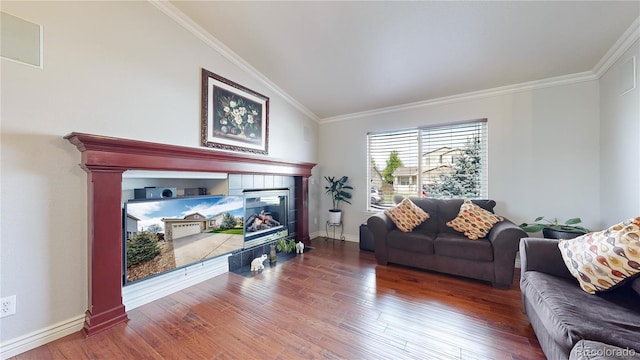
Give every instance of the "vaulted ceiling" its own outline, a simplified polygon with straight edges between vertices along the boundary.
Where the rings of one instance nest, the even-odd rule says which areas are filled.
[[[172,6],[226,46],[298,103],[308,114],[320,121],[356,113],[499,87],[576,74],[595,72],[608,52],[627,30],[640,19],[640,1],[321,1],[180,1],[170,1]]]

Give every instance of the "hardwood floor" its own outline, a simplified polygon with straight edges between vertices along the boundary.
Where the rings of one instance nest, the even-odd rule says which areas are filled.
[[[222,275],[128,312],[130,321],[88,338],[76,333],[20,355],[14,359],[296,359],[300,358],[359,359],[545,359],[526,317],[523,313],[517,277],[509,290],[499,290],[486,283],[392,265],[382,266],[376,264],[373,253],[359,251],[357,243],[327,241],[319,238],[312,241],[312,251],[271,268],[267,263],[262,273],[249,277],[231,273]]]

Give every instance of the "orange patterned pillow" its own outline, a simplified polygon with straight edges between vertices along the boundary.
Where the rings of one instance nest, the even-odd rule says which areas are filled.
[[[426,220],[431,216],[427,213],[409,199],[405,198],[395,207],[384,212],[396,225],[402,232],[409,232]]]
[[[603,231],[586,234],[573,239],[561,240],[558,245],[566,265],[570,272],[578,281],[583,290],[591,294],[610,289],[628,280],[640,275],[640,217],[636,217],[610,227]]]
[[[474,204],[470,200],[465,199],[456,218],[446,223],[446,225],[457,231],[461,232],[470,239],[474,240],[485,237],[495,224],[504,220],[504,218],[496,215]]]

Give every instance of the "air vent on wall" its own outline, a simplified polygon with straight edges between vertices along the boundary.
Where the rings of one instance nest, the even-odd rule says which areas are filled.
[[[1,29],[0,34],[0,54],[2,58],[37,67],[42,68],[42,26],[14,16],[4,12],[0,12],[0,24]]]
[[[637,57],[633,56],[620,63],[617,70],[619,82],[619,92],[621,96],[635,89],[636,87],[636,58]]]

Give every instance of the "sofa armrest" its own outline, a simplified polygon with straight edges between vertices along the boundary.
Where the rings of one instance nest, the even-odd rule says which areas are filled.
[[[367,225],[373,236],[374,242],[374,250],[376,259],[379,264],[387,264],[388,260],[387,251],[387,236],[390,231],[396,227],[392,220],[383,213],[378,213],[368,218]]]
[[[566,267],[558,246],[558,240],[542,238],[522,238],[519,245],[521,264],[521,271],[523,275],[528,271],[536,271],[545,273],[556,276],[567,278],[574,278]]]
[[[515,265],[515,260],[519,243],[521,238],[526,236],[526,233],[518,226],[506,219],[496,224],[495,224],[489,233],[487,238],[492,244],[494,260],[494,286],[503,288],[507,288],[512,284]]]

